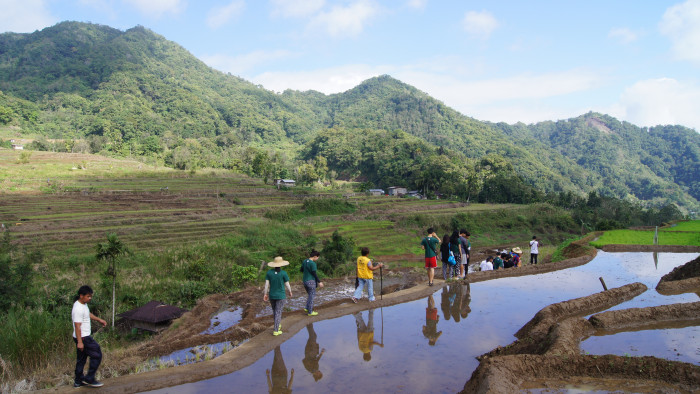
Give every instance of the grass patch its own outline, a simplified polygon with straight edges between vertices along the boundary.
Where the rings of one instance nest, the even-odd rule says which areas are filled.
[[[654,230],[645,231],[643,230],[612,230],[606,232],[596,240],[589,243],[595,247],[600,248],[605,245],[614,244],[637,245],[653,245],[654,235]],[[700,246],[700,232],[683,232],[661,231],[658,234],[658,245],[683,245]]]

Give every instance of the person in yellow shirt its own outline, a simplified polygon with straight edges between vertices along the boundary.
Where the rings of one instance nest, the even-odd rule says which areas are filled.
[[[381,262],[375,266],[369,258],[370,249],[364,246],[361,250],[361,255],[357,260],[357,269],[358,285],[351,299],[355,304],[362,296],[364,287],[367,287],[368,298],[370,302],[375,301],[373,285],[373,271],[379,269],[384,266]]]
[[[361,312],[355,313],[354,316],[356,321],[357,329],[358,348],[363,354],[363,358],[366,362],[371,360],[371,352],[374,345],[385,346],[381,343],[374,341],[374,335],[373,318],[374,310],[370,309],[368,313],[368,320],[366,325],[364,321]]]

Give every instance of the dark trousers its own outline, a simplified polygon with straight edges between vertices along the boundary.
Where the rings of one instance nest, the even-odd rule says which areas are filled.
[[[83,381],[91,383],[95,381],[95,375],[100,364],[101,363],[102,355],[101,349],[98,343],[90,336],[82,337],[84,347],[82,350],[77,349],[77,338],[72,338],[76,344],[77,356],[75,372],[75,383],[82,383]],[[88,356],[90,359],[88,372],[85,376],[83,372]]]

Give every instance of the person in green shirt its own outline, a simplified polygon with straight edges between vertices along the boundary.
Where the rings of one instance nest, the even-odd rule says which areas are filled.
[[[421,242],[421,247],[425,252],[425,267],[427,271],[429,280],[429,286],[433,286],[434,271],[437,266],[437,252],[440,240],[432,227],[427,229],[427,235]]]
[[[317,251],[313,249],[310,253],[310,257],[302,262],[301,270],[303,274],[303,283],[307,293],[307,301],[305,310],[309,317],[318,315],[318,312],[313,311],[313,305],[316,289],[318,287],[323,288],[323,284],[320,280],[317,274],[317,267],[316,262],[321,254]]]
[[[266,274],[266,278],[263,296],[264,302],[269,300],[273,313],[274,324],[273,327],[273,335],[277,336],[282,334],[281,327],[281,316],[286,296],[285,287],[289,292],[289,296],[292,297],[292,294],[288,273],[280,268],[289,264],[289,262],[284,260],[281,256],[276,256],[273,261],[267,264],[271,268]]]

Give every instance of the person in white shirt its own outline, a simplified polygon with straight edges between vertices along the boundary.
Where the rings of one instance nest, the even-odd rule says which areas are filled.
[[[482,271],[486,271],[493,270],[493,264],[492,262],[493,258],[492,256],[488,256],[486,260],[481,262],[480,265],[480,270]]]
[[[72,320],[74,328],[73,339],[76,344],[77,357],[75,373],[74,387],[88,386],[93,387],[100,387],[104,385],[95,379],[95,375],[102,359],[102,354],[100,346],[91,336],[91,319],[99,322],[103,327],[107,325],[106,321],[90,313],[87,303],[91,301],[93,295],[93,291],[89,286],[85,285],[79,288],[77,297],[72,309]],[[85,376],[83,372],[88,356],[90,360],[88,372]]]
[[[530,251],[530,264],[537,264],[538,262],[538,253],[539,241],[537,241],[537,237],[533,236],[531,241],[529,243],[531,248]]]

